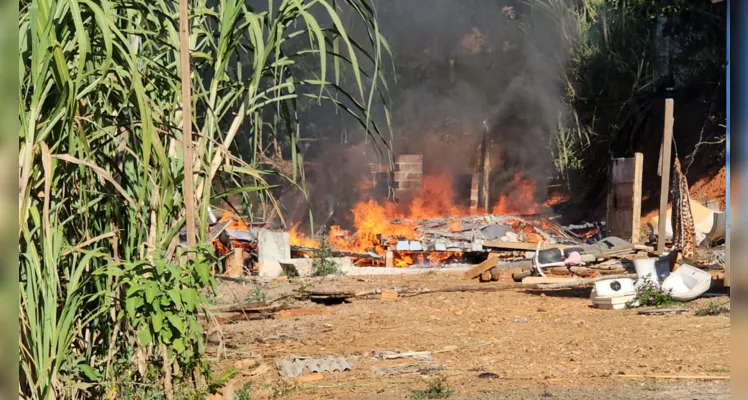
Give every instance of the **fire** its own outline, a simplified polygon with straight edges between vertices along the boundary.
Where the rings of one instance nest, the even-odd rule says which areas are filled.
[[[289,241],[292,246],[297,246],[315,248],[320,248],[319,242],[313,239],[306,236],[299,231],[298,224],[295,224],[289,231]]]
[[[423,177],[421,189],[412,200],[398,204],[391,202],[380,203],[372,199],[361,200],[352,208],[353,226],[351,231],[344,230],[339,226],[330,226],[328,233],[328,241],[331,247],[336,250],[361,253],[370,251],[385,256],[386,245],[395,245],[397,240],[393,239],[393,243],[382,243],[382,238],[395,238],[399,240],[420,240],[417,228],[419,219],[456,218],[472,215],[467,207],[456,204],[451,174],[443,171]],[[535,214],[538,208],[534,198],[535,182],[518,173],[507,187],[507,194],[501,196],[493,208],[493,213],[498,215],[515,214]],[[462,252],[434,252],[426,253],[407,251],[396,251],[394,255],[393,266],[404,267],[418,263],[437,265],[460,259]],[[302,234],[296,225],[290,229],[291,245],[319,248],[319,242]],[[528,234],[528,241],[537,241],[541,239],[530,226],[516,226],[516,231]],[[449,223],[447,230],[458,233],[462,228],[460,221],[454,220]],[[359,184],[360,193],[365,194],[370,186],[369,181]]]
[[[249,227],[245,224],[241,218],[234,216],[232,212],[227,211],[226,213],[225,211],[218,222],[222,222],[230,220],[231,222],[227,225],[227,229],[241,231],[248,231]]]
[[[521,171],[515,174],[511,183],[507,185],[507,193],[501,195],[493,210],[493,214],[498,215],[511,215],[534,214],[538,211],[534,196],[536,183],[528,178],[523,178]]]

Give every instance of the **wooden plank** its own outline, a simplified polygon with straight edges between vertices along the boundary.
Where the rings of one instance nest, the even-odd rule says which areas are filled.
[[[465,279],[473,279],[479,276],[485,272],[496,266],[500,261],[498,257],[489,255],[490,256],[486,260],[474,267],[464,273]]]
[[[483,246],[486,247],[504,249],[512,250],[535,251],[537,247],[537,243],[513,242],[507,242],[499,240],[483,240]],[[564,249],[574,247],[581,247],[578,245],[550,244],[544,242],[541,246],[541,250],[544,250],[552,248]]]
[[[641,220],[642,185],[643,179],[643,153],[635,153],[634,162],[634,175],[633,188],[632,211],[633,222],[631,240],[632,243],[636,244],[640,242]]]
[[[666,219],[670,179],[671,157],[673,126],[673,107],[674,109],[673,99],[666,99],[665,106],[664,131],[663,135],[661,164],[662,168],[660,194],[658,237],[657,253],[661,254],[665,251]]]
[[[559,283],[563,283],[575,281],[579,281],[579,278],[571,277],[546,277],[530,276],[522,279],[522,284],[525,285],[544,284]]]
[[[612,183],[630,183],[634,182],[635,176],[634,175],[635,158],[613,158],[612,175]]]
[[[380,297],[381,300],[394,300],[398,299],[399,296],[397,291],[391,290],[382,290]]]
[[[633,243],[638,242],[641,216],[641,188],[642,166],[643,157],[641,153],[636,153],[634,158],[617,158],[612,160],[612,169],[610,190],[608,194],[607,209],[607,225],[609,234],[617,236]]]

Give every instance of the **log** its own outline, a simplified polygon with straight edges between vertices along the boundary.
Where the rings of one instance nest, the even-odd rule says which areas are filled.
[[[567,267],[554,267],[550,268],[544,269],[544,272],[549,273],[553,275],[567,275],[565,276],[571,275],[571,273]]]
[[[489,270],[490,276],[490,280],[493,281],[499,281],[501,277],[501,269],[497,267],[493,267],[493,268]]]
[[[480,281],[482,282],[486,282],[491,281],[492,275],[490,270],[488,270],[483,272],[482,272],[480,276]]]
[[[532,270],[528,269],[529,270],[524,270],[520,272],[517,272],[513,273],[513,280],[516,282],[521,282],[524,278],[532,276]]]

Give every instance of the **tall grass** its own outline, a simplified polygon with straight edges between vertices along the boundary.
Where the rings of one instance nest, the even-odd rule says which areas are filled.
[[[190,3],[191,98],[181,99],[177,2],[161,0],[149,1],[31,0],[20,3],[19,30],[20,69],[19,202],[20,396],[30,398],[103,396],[103,381],[117,381],[113,365],[135,365],[144,351],[135,338],[133,317],[120,319],[128,288],[111,267],[142,262],[179,262],[186,249],[179,242],[178,232],[184,227],[185,202],[180,187],[194,175],[197,242],[206,240],[208,206],[213,198],[216,181],[236,194],[267,190],[266,172],[258,169],[256,161],[264,150],[256,145],[263,137],[284,138],[293,170],[289,179],[303,183],[302,158],[297,146],[300,135],[297,105],[300,96],[332,101],[361,121],[368,134],[382,142],[383,136],[369,118],[373,96],[382,90],[381,59],[387,45],[377,28],[376,14],[369,0],[299,0],[269,1],[264,11],[239,0],[198,0]],[[184,172],[181,125],[185,119],[194,126],[194,171]],[[343,10],[367,27],[366,43],[359,43],[349,36],[339,15]],[[319,61],[316,79],[297,79],[296,60],[311,54]],[[240,130],[254,141],[255,155],[232,154]],[[194,113],[182,116],[181,101],[192,102]],[[176,369],[174,379],[189,378],[190,372]],[[353,78],[346,86],[341,77],[345,67]],[[135,368],[136,380],[145,378],[144,370]],[[233,186],[234,182],[251,182],[251,186]]]

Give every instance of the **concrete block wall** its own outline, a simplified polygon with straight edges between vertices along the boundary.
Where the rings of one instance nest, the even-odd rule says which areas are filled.
[[[395,170],[393,176],[395,196],[399,199],[405,199],[414,196],[422,188],[423,172],[423,159],[422,155],[398,155],[395,161]]]
[[[479,198],[480,174],[476,172],[472,174],[470,193],[470,208],[474,210],[478,208],[479,204]]]

